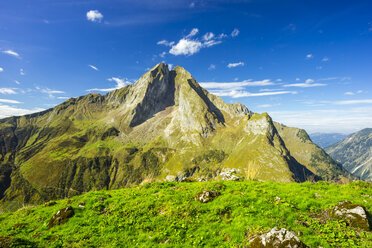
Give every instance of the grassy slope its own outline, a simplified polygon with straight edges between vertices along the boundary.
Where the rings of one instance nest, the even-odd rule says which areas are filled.
[[[15,242],[42,247],[151,247],[159,246],[170,247],[240,247],[256,234],[264,232],[276,226],[283,227],[296,232],[301,232],[300,239],[311,247],[372,247],[372,234],[359,232],[361,237],[357,236],[355,231],[341,223],[333,221],[323,224],[310,220],[309,215],[331,207],[340,201],[347,200],[364,205],[368,210],[372,212],[372,198],[364,195],[372,193],[372,184],[357,182],[347,185],[337,185],[321,182],[314,184],[279,183],[251,181],[237,182],[229,182],[168,183],[156,183],[118,190],[90,192],[86,194],[58,201],[56,205],[29,207],[21,209],[15,212],[0,214],[0,241],[5,236],[11,236]],[[62,208],[69,205],[74,208],[75,214],[66,224],[48,229],[47,224],[52,215]],[[203,190],[216,190],[222,194],[210,203],[201,203],[194,200],[194,196]],[[307,228],[299,223],[305,219],[311,225]],[[77,208],[80,202],[86,202],[86,208]],[[29,223],[26,225],[14,229],[14,224]],[[276,196],[281,198],[280,204],[274,200]],[[315,198],[315,193],[321,194],[322,198]],[[106,214],[99,213],[106,208]]]

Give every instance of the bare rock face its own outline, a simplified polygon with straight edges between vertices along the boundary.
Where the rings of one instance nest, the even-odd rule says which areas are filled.
[[[301,248],[308,247],[291,231],[289,231],[283,228],[279,228],[281,229],[275,227],[269,232],[255,238],[251,241],[250,248],[262,248],[266,247],[285,248]]]
[[[74,215],[74,211],[72,207],[70,206],[61,209],[49,220],[48,227],[49,228],[66,223],[69,219],[70,218]]]
[[[195,200],[200,202],[202,203],[206,203],[211,201],[215,199],[219,194],[219,193],[213,190],[214,191],[204,191],[200,193],[195,196]]]
[[[369,221],[370,216],[366,209],[362,205],[358,204],[354,204],[349,201],[342,201],[337,204],[330,212],[331,219],[332,218],[345,220],[349,226],[361,229],[366,231],[370,231],[371,229],[371,225]]]

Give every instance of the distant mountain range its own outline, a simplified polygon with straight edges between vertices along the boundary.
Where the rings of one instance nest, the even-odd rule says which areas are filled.
[[[326,147],[334,144],[339,141],[343,140],[343,139],[348,136],[346,134],[338,133],[313,133],[308,136],[310,136],[312,141],[319,146],[324,149]]]
[[[232,179],[247,178],[265,181],[290,182],[322,179],[335,181],[352,176],[320,148],[314,144],[304,130],[285,126],[274,122],[267,113],[260,114],[254,113],[241,103],[227,104],[219,97],[211,94],[200,86],[190,73],[178,66],[171,71],[166,64],[160,63],[146,73],[135,83],[104,95],[92,94],[70,99],[59,105],[46,111],[25,116],[8,118],[0,120],[0,201],[2,208],[9,209],[20,207],[25,203],[39,203],[53,199],[72,196],[92,190],[121,188],[145,182],[160,181],[170,181]]]
[[[353,174],[359,177],[363,180],[367,181],[372,182],[372,128],[367,128],[355,133],[348,136],[344,139],[324,149],[336,160],[342,163],[343,167]]]

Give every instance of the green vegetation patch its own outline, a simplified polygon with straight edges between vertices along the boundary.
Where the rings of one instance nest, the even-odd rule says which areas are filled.
[[[283,184],[279,183],[250,181],[236,182],[225,181],[221,182],[172,183],[153,183],[125,189],[93,192],[67,199],[56,201],[56,203],[24,208],[14,212],[0,214],[0,242],[17,242],[25,247],[201,247],[242,247],[248,244],[250,239],[275,227],[282,227],[295,232],[304,243],[311,247],[372,247],[372,233],[349,227],[344,221],[319,218],[322,212],[331,208],[341,201],[348,200],[365,206],[367,210],[372,211],[372,184],[357,182],[346,185],[338,185],[321,182],[313,184],[309,183],[298,184],[294,183]],[[71,205],[75,213],[65,224],[50,228],[46,227],[50,219],[57,211]],[[194,200],[195,196],[205,190],[216,191],[219,195],[212,201],[204,203]],[[147,159],[152,159],[151,154]]]

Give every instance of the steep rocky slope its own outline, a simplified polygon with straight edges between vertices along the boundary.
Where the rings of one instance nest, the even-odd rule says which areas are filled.
[[[343,167],[353,174],[359,177],[363,180],[367,181],[372,182],[372,128],[367,128],[360,131],[350,135],[343,140],[337,143],[326,148],[326,150],[331,156],[333,158],[341,163],[342,163]]]
[[[105,95],[92,94],[70,99],[52,109],[31,115],[7,118],[0,121],[0,195],[3,208],[16,208],[27,202],[37,203],[52,199],[76,195],[90,190],[119,188],[154,180],[208,180],[226,178],[247,178],[282,182],[303,181],[310,179],[320,179],[335,180],[347,175],[331,158],[315,155],[323,152],[320,148],[303,150],[302,145],[306,144],[310,147],[317,147],[309,140],[304,140],[303,136],[293,135],[299,130],[275,124],[267,114],[254,114],[241,104],[227,104],[220,98],[209,93],[199,85],[189,72],[178,66],[169,72],[168,66],[160,63],[142,76],[136,83],[111,92]],[[301,152],[307,152],[307,156],[303,157]]]

